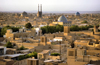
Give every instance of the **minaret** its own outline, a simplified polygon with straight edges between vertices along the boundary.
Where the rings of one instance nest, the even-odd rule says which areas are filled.
[[[42,3],[41,5],[41,13],[42,11]]]
[[[39,5],[38,3],[38,8],[37,17],[39,17]]]
[[[37,17],[42,17],[42,5],[41,3],[39,7],[39,3],[38,5],[38,10]],[[39,10],[40,10],[40,11],[39,12]]]
[[[39,11],[39,3],[38,5],[38,13]]]
[[[41,6],[40,5],[41,8],[41,12],[40,10],[41,14],[40,12],[40,17],[42,17],[42,3]]]

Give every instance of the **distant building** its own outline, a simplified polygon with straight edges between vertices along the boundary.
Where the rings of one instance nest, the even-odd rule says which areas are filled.
[[[21,15],[23,17],[27,17],[27,15],[28,17],[27,12],[24,11]]]
[[[58,18],[58,22],[68,22],[66,17],[63,15]]]
[[[39,4],[38,6],[38,10],[37,17],[42,17],[42,3],[40,6],[40,12],[39,9]]]
[[[81,13],[77,12],[76,11],[75,16],[80,16],[80,14]]]
[[[0,65],[14,65],[12,64],[16,61],[9,59],[0,59]]]
[[[0,46],[0,55],[2,55],[6,54],[6,47],[2,46]]]
[[[56,37],[52,40],[55,41],[63,41],[63,37]]]

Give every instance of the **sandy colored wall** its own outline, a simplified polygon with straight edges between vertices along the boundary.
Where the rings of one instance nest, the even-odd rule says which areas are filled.
[[[60,45],[51,45],[51,48],[54,49],[60,49]]]
[[[60,56],[55,56],[45,55],[45,59],[47,60],[50,59],[55,60],[60,59]]]
[[[6,65],[6,62],[0,61],[0,65]]]
[[[17,46],[20,47],[23,45],[25,48],[31,48],[29,47],[35,48],[33,47],[38,46],[38,43],[26,43],[22,42],[24,43],[16,43]]]
[[[69,65],[66,63],[58,63],[58,65]]]
[[[7,61],[3,62],[5,61],[0,61],[0,65],[11,65],[15,62],[13,61]]]
[[[100,55],[100,50],[86,50],[87,55],[95,55],[99,53]]]
[[[16,61],[13,65],[27,65],[27,59],[23,59],[25,60]]]
[[[0,41],[3,41],[5,39],[2,37],[0,37]]]
[[[67,64],[70,65],[84,65],[88,63],[89,62],[83,62],[75,61],[75,59],[67,59]]]

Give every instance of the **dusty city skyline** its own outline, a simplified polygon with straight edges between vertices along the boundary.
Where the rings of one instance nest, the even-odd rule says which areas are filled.
[[[37,10],[37,8],[38,4],[42,4],[43,8],[42,8],[44,12],[50,12],[48,11],[52,12],[55,11],[56,13],[56,11],[60,12],[63,11],[61,12],[66,11],[100,11],[99,5],[100,7],[100,1],[98,0],[48,0],[50,1],[44,0],[0,0],[0,11],[8,11],[6,12],[11,11],[11,12],[15,11],[19,11],[17,12],[22,11],[20,12],[24,11],[31,12],[36,12]]]
[[[99,5],[100,1],[98,0],[65,0],[0,0],[0,65],[100,65],[100,7],[99,9],[100,3]]]

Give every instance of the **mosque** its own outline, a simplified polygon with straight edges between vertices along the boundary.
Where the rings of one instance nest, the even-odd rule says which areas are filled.
[[[25,12],[21,13],[21,16],[26,17],[28,16],[27,12],[23,11]]]
[[[51,23],[50,26],[57,25],[57,24],[67,26],[71,26],[72,21],[71,23],[71,21],[67,21],[67,18],[63,15],[59,17],[58,20],[58,21]]]
[[[80,14],[81,13],[77,12],[76,11],[75,16],[80,16]]]

